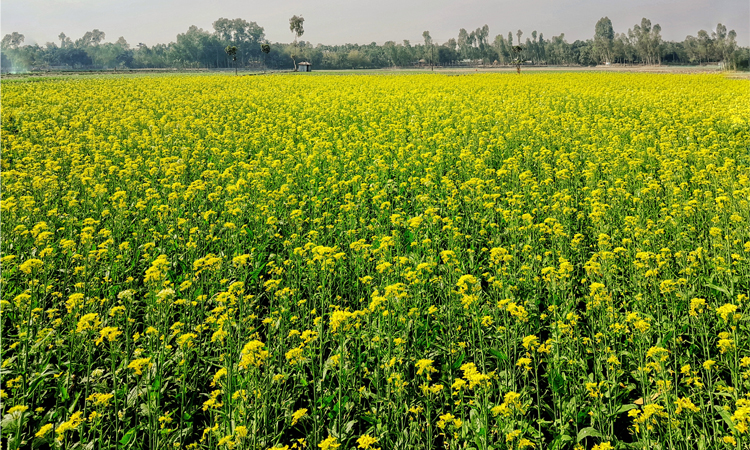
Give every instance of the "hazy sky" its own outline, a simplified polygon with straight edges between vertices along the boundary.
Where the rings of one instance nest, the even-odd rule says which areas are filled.
[[[460,27],[470,31],[487,24],[490,29],[490,41],[499,33],[507,35],[508,31],[524,30],[524,39],[536,29],[548,39],[563,32],[569,42],[593,37],[595,22],[605,15],[612,20],[615,32],[625,32],[644,17],[662,26],[662,35],[665,40],[683,40],[688,34],[695,35],[699,29],[711,30],[720,22],[737,31],[739,45],[750,46],[750,0],[740,0],[443,0],[216,0],[212,2],[205,0],[3,0],[0,4],[0,32],[2,36],[15,30],[25,35],[27,44],[56,41],[61,31],[74,40],[95,27],[106,33],[105,41],[114,42],[121,35],[133,46],[141,42],[150,45],[171,42],[191,25],[212,31],[212,21],[222,17],[243,19],[256,22],[265,29],[266,39],[289,43],[292,39],[287,20],[294,14],[303,15],[305,19],[303,39],[316,44],[370,43],[374,41],[380,44],[387,40],[421,42],[423,30],[428,30],[438,44],[457,36]]]

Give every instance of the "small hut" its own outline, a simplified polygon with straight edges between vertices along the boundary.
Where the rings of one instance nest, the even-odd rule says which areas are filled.
[[[311,68],[312,64],[308,62],[300,62],[298,65],[298,71],[301,72],[311,72]]]

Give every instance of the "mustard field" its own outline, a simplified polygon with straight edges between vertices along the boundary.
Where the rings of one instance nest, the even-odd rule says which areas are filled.
[[[749,449],[750,440],[750,82],[711,75],[580,73],[464,75],[115,76],[2,83],[2,449],[477,449]]]

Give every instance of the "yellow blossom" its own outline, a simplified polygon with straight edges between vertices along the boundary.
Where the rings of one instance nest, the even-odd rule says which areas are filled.
[[[297,422],[301,419],[307,415],[308,409],[304,408],[302,408],[295,411],[292,415],[292,426],[296,425]]]
[[[373,444],[377,443],[377,439],[373,437],[372,437],[368,434],[364,434],[366,435],[363,435],[357,439],[358,447],[358,448],[363,449],[371,449]]]

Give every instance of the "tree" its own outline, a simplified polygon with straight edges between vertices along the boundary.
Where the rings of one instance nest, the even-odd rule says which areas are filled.
[[[97,29],[88,32],[74,42],[64,33],[59,33],[57,44],[27,45],[19,32],[6,35],[2,40],[2,70],[34,70],[52,66],[111,68],[130,67],[190,67],[231,68],[234,63],[236,75],[240,65],[245,66],[246,61],[258,61],[266,72],[270,68],[287,68],[290,56],[296,71],[298,55],[303,54],[305,59],[328,69],[367,67],[411,66],[420,60],[428,61],[433,69],[438,64],[447,65],[462,60],[477,62],[511,64],[519,71],[525,62],[566,65],[571,64],[594,65],[606,62],[658,64],[693,64],[718,63],[729,69],[746,69],[750,63],[750,49],[738,45],[736,32],[719,23],[713,30],[701,30],[679,42],[662,41],[661,27],[645,18],[625,33],[615,33],[608,18],[603,16],[596,24],[593,38],[569,43],[562,34],[545,41],[543,34],[535,30],[523,41],[521,31],[496,36],[494,41],[488,41],[488,25],[470,31],[461,28],[457,36],[439,46],[428,32],[423,33],[424,43],[412,46],[407,40],[400,44],[390,40],[380,46],[373,42],[367,45],[349,44],[330,46],[320,44],[314,47],[301,39],[303,31],[303,18],[294,16],[289,28],[294,34],[294,44],[266,45],[262,27],[246,20],[221,18],[213,22],[213,30],[203,30],[193,26],[168,44],[157,44],[150,48],[143,44],[131,47],[123,37],[112,43],[104,41],[105,33]],[[236,47],[236,53],[227,58],[226,47]]]
[[[546,42],[544,39],[543,33],[540,32],[538,36],[537,47],[538,54],[538,58],[546,64]]]
[[[105,37],[105,33],[95,28],[94,30],[86,32],[80,39],[76,40],[75,44],[80,48],[99,45],[103,41]]]
[[[295,73],[298,70],[295,57],[296,57],[296,53],[298,38],[304,34],[304,30],[303,26],[304,22],[304,17],[295,15],[289,19],[290,30],[294,36],[294,43],[293,41],[294,49],[291,56],[294,66]]]
[[[264,57],[263,63],[264,69],[264,74],[266,70],[266,58],[269,53],[270,53],[271,49],[270,45],[268,43],[265,43],[261,44],[261,52],[263,53]]]
[[[431,69],[434,71],[433,63],[434,59],[434,47],[432,39],[430,35],[429,31],[424,31],[422,35],[424,39],[425,45],[425,50],[429,52],[429,56]]]
[[[634,26],[633,30],[628,30],[628,36],[636,48],[642,61],[648,64],[661,64],[661,49],[662,41],[660,33],[661,29],[659,24],[652,25],[650,19],[642,18],[641,24]]]
[[[531,34],[532,38],[529,40],[527,37],[527,48],[530,48],[530,58],[535,65],[539,59],[538,54],[538,40],[537,42],[538,35],[537,31],[533,30]]]
[[[120,36],[116,42],[114,43],[123,49],[126,50],[130,49],[130,45],[129,44],[123,36]]]
[[[468,54],[470,59],[476,59],[475,41],[477,40],[476,31],[473,31],[468,34],[467,46],[468,44]]]
[[[259,47],[264,38],[264,29],[255,22],[249,22],[240,18],[234,19],[221,18],[213,22],[214,34],[217,39],[221,41],[222,46],[232,45],[238,48],[237,56],[240,65],[245,65],[247,61],[260,56]]]
[[[3,37],[1,45],[3,49],[17,49],[24,42],[25,36],[17,32],[13,32],[12,34],[7,34]]]
[[[227,55],[232,57],[232,60],[234,65],[235,71],[235,75],[237,75],[237,67],[236,63],[237,59],[237,47],[235,46],[228,46],[224,49],[227,54]]]
[[[74,68],[89,66],[93,64],[93,62],[91,58],[85,50],[71,46],[66,46],[66,48],[61,50],[60,62],[61,62]]]
[[[662,38],[660,32],[662,27],[658,24],[655,24],[652,29],[650,40],[650,51],[653,59],[657,64],[661,65],[661,59],[663,47],[663,43]]]
[[[382,47],[383,51],[391,66],[395,66],[398,59],[398,49],[394,41],[386,41]]]
[[[608,17],[605,16],[598,21],[595,26],[594,47],[596,53],[599,60],[607,63],[611,63],[615,35],[611,21]]]
[[[550,61],[554,64],[568,64],[571,60],[571,51],[570,46],[565,39],[564,32],[558,36],[553,36],[550,42],[547,54]]]
[[[514,60],[513,62],[516,67],[518,75],[522,72],[521,71],[522,58],[521,57],[523,49],[520,45],[512,46],[512,50],[514,54]],[[520,39],[520,34],[519,36],[519,41]]]
[[[626,63],[627,49],[626,44],[627,36],[620,33],[616,33],[613,42],[611,58],[612,56],[612,62]]]
[[[596,65],[596,61],[594,53],[592,41],[588,40],[584,41],[580,40],[576,40],[571,46],[571,50],[573,61],[578,64],[584,66],[592,66]]]
[[[370,63],[369,59],[365,53],[358,49],[354,49],[349,51],[346,58],[348,64],[350,64],[352,69],[368,67]]]
[[[224,51],[224,46],[219,47],[220,41],[210,33],[192,24],[186,32],[178,35],[175,43],[171,45],[171,55],[175,64],[184,67],[191,67],[210,66],[218,67],[221,56]]]
[[[478,55],[480,59],[486,60],[490,59],[490,52],[488,52],[488,46],[489,28],[486,24],[482,27],[478,28],[473,32],[474,36],[474,42],[476,45]]]
[[[469,36],[468,32],[464,28],[460,28],[457,41],[458,51],[462,58],[466,59],[470,59],[469,48],[470,50]]]
[[[729,68],[735,70],[737,69],[737,60],[736,56],[737,48],[736,38],[737,34],[735,30],[730,30],[727,35],[726,40],[726,46],[727,56],[729,59]]]
[[[438,62],[442,65],[452,64],[458,59],[458,55],[454,48],[455,46],[451,47],[448,43],[437,47],[437,53],[436,57]]]
[[[500,63],[505,64],[510,58],[510,54],[508,48],[508,44],[506,44],[506,40],[502,34],[498,34],[495,38],[493,42],[493,46],[498,55]]]
[[[734,54],[736,50],[736,34],[735,30],[727,31],[727,27],[720,23],[716,25],[716,30],[711,35],[711,39],[715,56],[715,59],[721,61],[725,68],[736,68],[736,63],[734,60]]]
[[[713,52],[713,42],[709,34],[705,30],[701,30],[697,33],[698,45],[698,53],[700,58],[707,62],[709,61]]]
[[[62,32],[58,35],[58,39],[61,41],[60,48],[65,48],[65,46],[70,44],[72,43],[69,37],[67,37],[65,33],[63,32]]]

